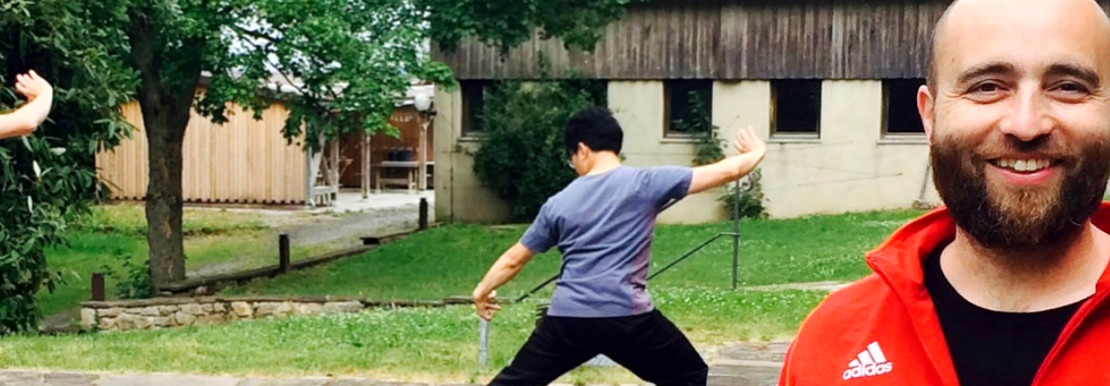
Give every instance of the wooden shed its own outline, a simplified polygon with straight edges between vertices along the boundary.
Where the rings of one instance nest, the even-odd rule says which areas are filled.
[[[365,198],[378,183],[373,177],[376,173],[366,173],[362,170],[374,171],[395,148],[412,148],[406,154],[410,160],[420,158],[419,143],[424,117],[412,107],[411,99],[400,104],[390,120],[400,133],[400,139],[380,133],[368,139],[365,134],[350,134],[326,145],[322,154],[309,154],[296,142],[288,143],[281,132],[289,113],[283,103],[275,100],[258,121],[254,119],[253,113],[236,108],[226,124],[216,125],[194,111],[186,131],[183,147],[183,197],[186,202],[283,205],[326,205],[332,202],[342,188],[362,189]],[[148,183],[148,150],[141,110],[137,102],[133,101],[123,106],[124,117],[138,129],[133,136],[112,150],[98,153],[96,159],[98,178],[109,186],[111,200],[144,200]],[[386,171],[384,176],[389,177],[397,172]],[[431,132],[424,139],[430,144]],[[371,178],[363,180],[364,173]]]

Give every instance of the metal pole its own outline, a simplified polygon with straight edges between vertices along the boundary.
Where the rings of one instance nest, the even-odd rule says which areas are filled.
[[[740,190],[741,184],[739,179],[735,183],[733,210],[733,252],[732,281],[732,289],[735,290],[738,288],[738,274],[739,258],[738,254],[739,250],[739,219],[740,221],[739,210]]]
[[[561,272],[549,278],[542,283],[535,287],[531,290],[527,292],[516,300],[517,302],[521,302],[529,297],[536,292],[545,287],[549,284],[557,280],[561,276]]]
[[[426,173],[427,169],[427,159],[426,154],[427,148],[426,137],[427,139],[428,118],[426,113],[420,112],[421,122],[421,129],[419,139],[419,152],[420,156],[419,161],[419,170],[417,174],[419,180],[417,185],[419,191],[422,192],[427,189],[427,177]]]
[[[488,362],[488,349],[489,327],[489,321],[480,318],[480,334],[479,361],[479,365],[482,367],[486,367]]]
[[[729,233],[718,233],[718,234],[704,242],[695,248],[689,251],[685,254],[647,277],[649,281],[665,272],[674,266],[680,263],[713,242],[722,237],[733,235]]]

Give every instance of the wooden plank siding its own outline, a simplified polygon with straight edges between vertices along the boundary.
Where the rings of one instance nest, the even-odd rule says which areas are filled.
[[[502,55],[498,50],[472,40],[462,42],[455,52],[445,52],[433,46],[433,56],[449,65],[459,79],[537,79],[541,77],[537,60],[541,55],[550,61],[552,77],[565,77],[573,73],[596,79],[715,79],[728,80],[751,79],[856,79],[923,78],[927,70],[932,30],[948,4],[949,0],[666,0],[630,6],[622,19],[606,27],[604,39],[590,52],[568,51],[558,39],[534,39]],[[1110,10],[1110,0],[1099,0],[1104,9]]]
[[[183,148],[183,195],[186,202],[216,203],[302,204],[306,201],[306,154],[300,146],[286,144],[282,131],[288,112],[282,103],[276,102],[263,113],[263,120],[253,120],[253,113],[237,110],[225,125],[215,125],[194,111],[186,131]],[[133,136],[111,151],[97,153],[96,160],[99,179],[109,185],[111,199],[142,200],[145,196],[148,182],[147,145],[141,111],[137,102],[131,102],[123,106],[124,117],[138,129]]]
[[[399,137],[394,137],[386,133],[379,132],[371,137],[371,165],[377,165],[386,160],[390,152],[409,149],[413,149],[412,162],[420,159],[420,142],[421,120],[420,114],[413,105],[408,105],[396,108],[389,118],[389,123],[399,131]],[[341,157],[348,166],[341,172],[340,179],[342,186],[359,187],[362,176],[361,166],[362,158],[362,141],[364,137],[362,133],[348,133],[341,136]],[[427,162],[435,162],[434,141],[434,126],[429,124],[424,151],[427,157]],[[373,186],[377,181],[371,181]]]
[[[552,66],[552,76],[565,77],[575,73],[583,76],[613,79],[670,78],[711,78],[717,73],[720,27],[720,6],[718,0],[706,1],[666,0],[667,8],[654,5],[633,5],[624,18],[605,27],[605,38],[590,52],[565,49],[560,39],[546,40],[535,38],[512,50],[503,58],[499,50],[472,40],[462,42],[455,52],[445,52],[433,46],[433,56],[449,65],[460,79],[486,79],[507,78],[534,79],[540,77],[539,59],[543,56]]]

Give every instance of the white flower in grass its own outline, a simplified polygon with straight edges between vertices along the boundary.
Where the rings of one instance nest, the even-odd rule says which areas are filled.
[[[33,201],[31,197],[29,196],[27,196],[27,205],[30,212],[33,212]]]
[[[37,161],[33,161],[33,169],[35,173],[36,179],[41,179],[42,174],[41,169]]]

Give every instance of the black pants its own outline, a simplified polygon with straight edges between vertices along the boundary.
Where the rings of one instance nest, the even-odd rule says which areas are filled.
[[[628,317],[594,318],[544,317],[531,336],[512,361],[489,385],[547,385],[562,375],[599,354],[603,354],[631,371],[644,380],[660,386],[679,385],[691,385],[704,386],[707,381],[708,367],[681,331],[658,311]]]

